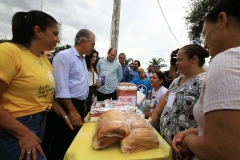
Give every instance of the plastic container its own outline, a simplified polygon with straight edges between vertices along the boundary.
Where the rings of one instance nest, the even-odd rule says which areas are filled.
[[[120,101],[125,101],[133,103],[131,104],[135,106],[136,106],[137,98],[137,88],[135,84],[129,83],[118,83],[117,92],[117,99]]]

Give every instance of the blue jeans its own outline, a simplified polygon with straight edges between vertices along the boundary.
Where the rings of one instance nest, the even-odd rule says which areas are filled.
[[[13,136],[7,132],[4,131],[0,129],[0,160],[19,160],[21,150],[19,146],[18,139],[17,139]],[[27,127],[31,131],[34,133],[42,140],[45,131],[46,119],[47,111],[46,111],[35,114],[21,117],[16,118],[16,120],[17,120]],[[37,156],[37,160],[47,160],[46,157],[42,158],[41,157],[38,152]],[[25,160],[26,158],[26,154],[23,159]]]

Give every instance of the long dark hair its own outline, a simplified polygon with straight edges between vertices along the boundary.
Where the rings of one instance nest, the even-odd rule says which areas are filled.
[[[93,54],[96,53],[97,55],[97,59],[95,63],[93,63],[93,67],[95,72],[98,74],[97,68],[96,67],[98,59],[99,53],[95,50],[93,50],[90,55],[86,55],[85,58],[87,66],[88,71],[90,71],[91,67],[91,59],[93,58]]]
[[[41,11],[33,10],[34,11],[24,12],[19,12],[15,13],[12,19],[12,29],[13,37],[10,42],[20,45],[25,46],[23,47],[29,48],[31,42],[35,36],[34,33],[34,28],[35,26],[39,26],[43,32],[46,31],[47,27],[49,27],[55,24],[58,24],[56,20],[51,16]]]

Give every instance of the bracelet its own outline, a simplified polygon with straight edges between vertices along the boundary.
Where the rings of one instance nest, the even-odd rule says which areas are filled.
[[[76,107],[72,106],[67,110],[70,111],[76,109],[74,108]]]
[[[67,115],[62,118],[65,120],[70,117],[69,116],[69,115]]]

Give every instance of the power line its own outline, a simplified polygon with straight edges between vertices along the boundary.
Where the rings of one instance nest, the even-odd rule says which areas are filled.
[[[158,0],[157,1],[162,13],[167,24],[169,29],[174,37],[178,44],[182,47],[180,43],[178,41],[171,29],[166,18],[161,6]]]

